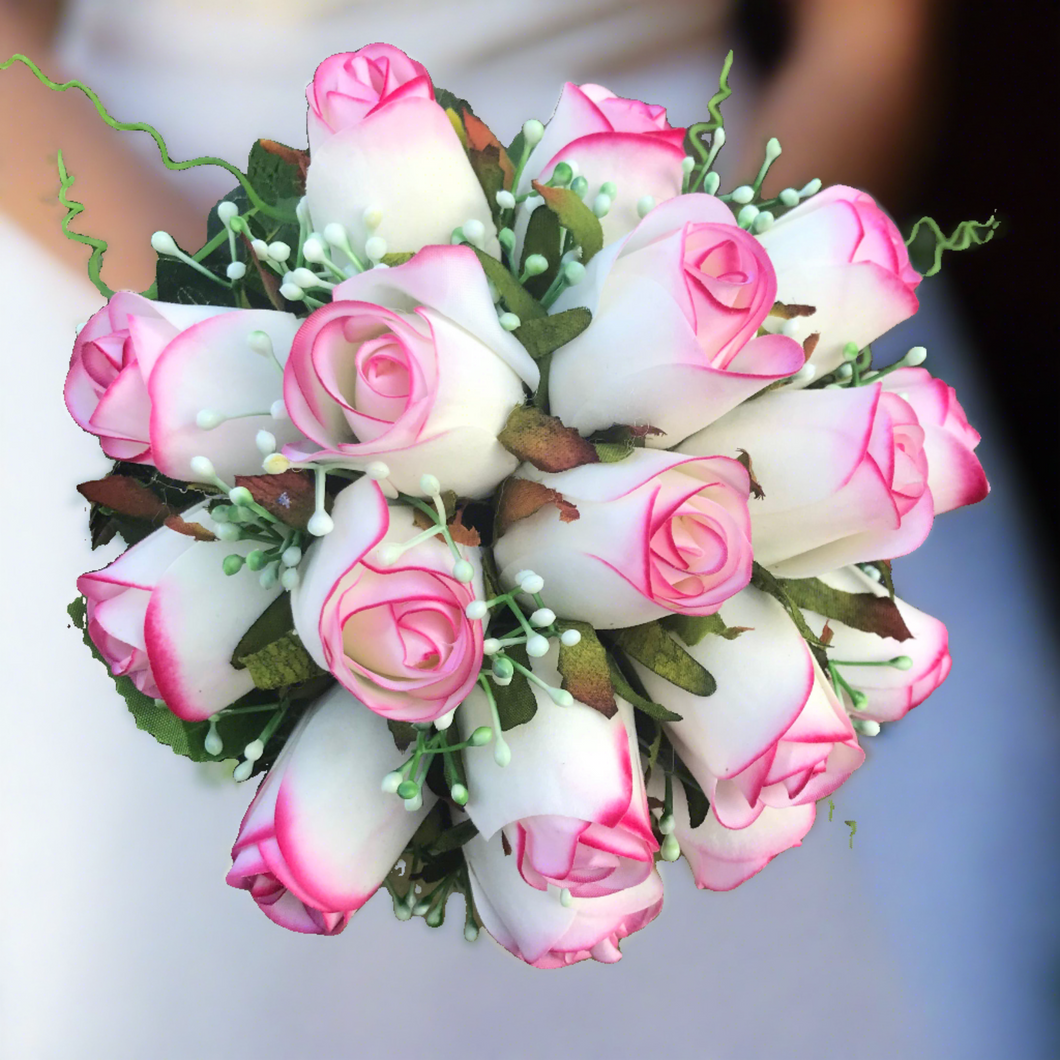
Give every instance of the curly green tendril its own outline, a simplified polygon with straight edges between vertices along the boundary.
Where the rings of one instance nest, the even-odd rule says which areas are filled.
[[[698,172],[691,181],[688,190],[693,192],[705,175],[712,161],[711,150],[703,143],[703,137],[723,127],[724,123],[720,108],[722,103],[733,93],[728,83],[728,76],[733,60],[734,53],[731,49],[726,56],[719,77],[719,87],[708,102],[707,107],[710,119],[690,126],[687,131],[687,139],[699,157]]]
[[[986,222],[967,221],[961,222],[950,235],[946,236],[936,221],[930,217],[924,217],[916,222],[905,241],[907,246],[911,246],[917,238],[922,228],[926,228],[934,239],[933,260],[931,267],[923,272],[924,277],[932,276],[940,271],[943,251],[960,251],[987,243],[993,238],[1000,224],[992,214]]]
[[[70,231],[69,223],[86,209],[82,203],[68,199],[66,192],[74,182],[74,178],[67,173],[61,150],[58,153],[58,166],[60,181],[58,200],[67,211],[62,221],[62,229],[67,238],[91,247],[92,251],[88,264],[88,274],[91,281],[105,298],[109,298],[115,293],[102,279],[100,275],[103,256],[108,248],[108,243],[98,238]]]

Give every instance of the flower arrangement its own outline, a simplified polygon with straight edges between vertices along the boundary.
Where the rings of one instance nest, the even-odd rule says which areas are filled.
[[[83,575],[71,614],[143,729],[193,761],[235,760],[234,780],[262,778],[235,838],[228,884],[247,890],[268,918],[295,931],[333,935],[382,886],[399,917],[441,925],[452,893],[464,895],[466,938],[485,930],[514,955],[539,968],[620,958],[619,942],[657,917],[664,898],[658,863],[685,857],[701,889],[731,890],[804,838],[824,800],[864,761],[861,742],[926,699],[951,668],[945,626],[894,595],[891,560],[920,546],[938,514],[983,499],[988,489],[971,429],[951,388],[925,371],[921,346],[886,368],[873,363],[871,342],[917,310],[918,274],[898,229],[867,193],[813,182],[765,199],[761,186],[781,147],[771,139],[756,179],[722,194],[713,164],[723,145],[727,63],[706,123],[673,129],[662,107],[567,83],[549,124],[528,120],[510,147],[398,48],[377,44],[326,59],[308,89],[308,152],[259,140],[244,173],[221,161],[240,183],[211,213],[208,242],[192,255],[156,232],[157,283],[145,293],[111,292],[98,275],[104,242],[69,233],[94,247],[89,273],[109,300],[77,334],[64,396],[71,414],[115,462],[112,474],[84,485],[94,546],[119,534],[130,547],[105,568]],[[934,255],[990,238],[991,225],[964,224],[948,238],[925,219]],[[63,203],[77,215],[60,155]]]

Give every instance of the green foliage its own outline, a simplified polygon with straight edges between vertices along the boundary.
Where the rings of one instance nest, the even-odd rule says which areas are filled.
[[[1000,225],[992,214],[985,222],[968,221],[960,222],[948,237],[935,220],[929,217],[923,217],[915,223],[906,240],[912,265],[927,278],[940,272],[942,255],[946,251],[961,251],[990,242]]]
[[[294,626],[289,593],[282,592],[262,613],[253,623],[238,643],[231,657],[231,664],[236,670],[245,668],[244,657],[255,654],[293,630]]]
[[[482,250],[474,249],[488,279],[493,282],[509,310],[517,315],[524,324],[531,319],[547,316],[547,310],[534,299],[503,264]]]
[[[636,708],[657,722],[675,722],[683,720],[682,716],[655,702],[634,688],[614,659],[608,656],[609,672],[615,693]]]
[[[526,288],[534,297],[542,298],[558,274],[563,252],[563,235],[558,215],[551,210],[538,208],[531,212],[524,239],[523,252],[520,268],[525,270],[526,260],[532,255],[537,254],[543,256],[548,262],[548,268],[542,273],[527,279]]]
[[[766,568],[755,562],[752,569],[751,585],[772,596],[785,608],[803,638],[814,648],[822,649],[826,646],[809,627],[801,611],[781,583]]]
[[[514,334],[537,362],[571,341],[583,332],[590,324],[592,318],[590,310],[583,307],[576,307],[565,311],[528,320],[515,330]]]
[[[709,635],[717,635],[731,641],[747,630],[743,627],[728,627],[719,614],[700,616],[673,614],[660,620],[664,628],[676,634],[690,647],[698,644]]]
[[[520,460],[529,462],[539,469],[551,473],[558,472],[598,461],[597,450],[574,429],[564,426],[559,419],[548,415],[532,405],[513,408],[498,438],[502,445]]]
[[[561,645],[559,650],[558,669],[563,678],[562,687],[579,701],[595,709],[608,718],[613,717],[617,710],[607,654],[593,627],[587,623],[564,620],[560,624],[561,630],[576,629],[581,635],[581,640],[574,646]]]
[[[797,607],[811,611],[859,630],[900,641],[908,640],[912,636],[895,603],[889,596],[878,596],[871,592],[851,593],[832,588],[816,578],[802,579],[779,579],[779,583],[789,600]]]
[[[552,187],[534,180],[533,187],[543,198],[545,208],[555,214],[561,227],[569,232],[575,245],[581,248],[581,264],[586,264],[603,248],[603,234],[600,220],[575,192],[568,188]],[[556,255],[554,251],[549,257],[550,263]]]
[[[300,684],[325,673],[312,659],[295,632],[290,632],[257,651],[240,657],[240,661],[249,672],[257,688],[267,690],[284,688]]]
[[[502,731],[506,731],[531,721],[537,711],[537,701],[528,679],[517,669],[511,681],[507,686],[498,685],[491,680],[490,684],[495,697]],[[505,649],[505,655],[529,669],[529,660],[524,646],[514,645]]]
[[[689,814],[689,824],[692,829],[698,828],[702,824],[706,817],[710,807],[709,801],[698,784],[683,783]]]
[[[716,689],[716,684],[711,674],[680,645],[656,620],[645,624],[616,631],[613,635],[615,643],[630,657],[661,677],[693,694],[700,696],[710,696]]]

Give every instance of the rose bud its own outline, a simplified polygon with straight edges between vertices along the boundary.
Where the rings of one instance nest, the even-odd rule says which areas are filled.
[[[725,457],[705,457],[689,460],[676,453],[636,448],[620,462],[588,464],[555,474],[543,473],[526,463],[501,495],[499,517],[504,526],[507,490],[521,490],[520,480],[546,487],[539,509],[507,525],[493,547],[502,583],[514,587],[517,573],[530,568],[544,579],[550,607],[564,617],[586,621],[600,629],[633,626],[673,612],[701,615],[714,613],[722,602],[748,584],[752,567],[747,473],[739,463]]]
[[[301,581],[290,595],[295,628],[310,655],[371,710],[388,718],[427,723],[457,707],[475,684],[482,664],[482,623],[466,618],[466,605],[483,595],[479,548],[463,549],[474,573],[470,584],[456,580],[452,552],[439,536],[433,536],[402,552],[400,546],[424,532],[414,521],[413,509],[397,505],[389,508],[377,484],[366,476],[340,492],[331,511],[335,529],[312,546],[301,566]]]
[[[584,305],[592,312],[592,325],[553,355],[549,380],[550,411],[584,434],[621,424],[648,424],[664,432],[647,442],[669,448],[777,380],[795,374],[805,363],[805,353],[797,342],[782,335],[755,336],[774,304],[777,286],[770,259],[756,239],[736,225],[730,209],[712,195],[683,195],[652,210],[626,239],[592,258],[582,282],[566,290],[555,303],[556,312]]]
[[[377,42],[352,53],[335,54],[320,64],[307,91],[310,162],[306,178],[306,198],[315,229],[326,234],[328,224],[342,224],[356,254],[363,257],[368,237],[379,237],[391,251],[414,252],[429,244],[448,244],[453,230],[473,218],[485,228],[484,247],[496,257],[500,254],[489,204],[447,113],[436,101],[427,70],[395,47]],[[366,211],[375,212],[376,225],[365,219]]]
[[[779,602],[756,589],[748,588],[724,604],[720,613],[726,625],[745,629],[735,640],[708,634],[696,645],[681,645],[714,676],[718,689],[709,697],[696,696],[663,679],[635,661],[634,665],[649,695],[683,717],[680,722],[667,723],[666,731],[676,750],[706,794],[718,822],[726,828],[746,828],[768,807],[779,808],[813,803],[838,788],[864,759],[848,715],[814,660],[807,645]]]
[[[290,421],[272,417],[273,404],[281,398],[282,388],[275,362],[284,363],[299,322],[292,314],[263,310],[231,310],[153,302],[137,294],[118,292],[87,324],[76,340],[65,392],[68,409],[82,428],[100,436],[104,452],[112,458],[154,464],[166,475],[186,481],[203,481],[190,464],[195,456],[206,456],[222,478],[260,473],[262,456],[255,443],[256,433],[266,427],[281,445],[302,438]],[[249,343],[254,332],[264,336],[270,352],[260,357]]]
[[[501,768],[489,753],[473,753],[465,756],[470,797],[465,810],[486,841],[503,831],[523,881],[542,892],[550,886],[568,889],[574,897],[595,898],[638,885],[649,876],[658,845],[652,833],[638,751],[632,706],[617,697],[618,712],[609,719],[584,703],[558,706],[544,689],[531,682],[538,709],[533,719],[502,734],[511,751],[510,763]],[[491,724],[491,710],[483,690],[475,688],[465,701],[457,717],[465,739],[479,726]],[[533,673],[558,689],[562,681],[556,667],[558,652],[554,647],[550,655],[533,661]]]
[[[86,599],[87,630],[115,676],[129,676],[143,693],[163,700],[174,713],[188,721],[202,721],[252,690],[255,685],[248,670],[233,668],[230,657],[248,629],[281,592],[280,586],[265,590],[254,576],[227,577],[221,565],[228,554],[246,555],[255,546],[254,542],[201,541],[163,526],[142,540],[101,570],[81,575],[76,585]],[[201,507],[184,513],[182,518],[212,531],[218,528]]]
[[[855,629],[833,619],[826,620],[830,631],[829,658],[837,661],[837,669],[851,690],[840,688],[841,698],[852,716],[880,723],[898,720],[925,700],[948,676],[951,666],[947,630],[943,623],[896,597],[894,602],[912,637],[901,641]],[[852,593],[871,592],[878,596],[887,596],[887,589],[855,567],[847,567],[821,576],[821,580],[833,588]],[[811,629],[820,636],[826,624],[824,617],[807,610],[804,614]],[[866,697],[855,706],[851,691]]]
[[[535,388],[539,370],[520,343],[500,326],[481,266],[469,247],[429,247],[403,266],[363,273],[337,286],[332,303],[315,311],[302,326],[294,340],[284,379],[285,402],[292,419],[314,445],[290,446],[285,453],[293,459],[319,460],[342,467],[363,468],[374,461],[386,462],[393,484],[403,492],[420,495],[419,480],[425,468],[438,477],[443,487],[464,496],[483,497],[514,469],[518,461],[496,440],[513,408],[524,400],[523,381]]]
[[[606,183],[614,184],[617,194],[601,220],[606,244],[629,233],[639,222],[638,202],[646,196],[659,203],[679,195],[682,189],[685,130],[668,125],[665,108],[616,96],[604,87],[593,84],[577,85],[567,82],[554,113],[528,159],[515,193],[523,194],[531,190],[531,181],[549,182],[558,163],[565,162],[589,182],[584,200],[592,205]]]
[[[783,577],[811,577],[850,563],[903,555],[919,547],[929,532],[934,515],[923,429],[908,402],[874,384],[855,388],[771,393],[747,402],[681,444],[680,451],[692,454],[747,452],[763,495],[750,504],[755,559]]]
[[[697,887],[717,891],[732,890],[760,871],[777,855],[790,848],[800,845],[814,823],[817,805],[813,802],[779,808],[765,807],[752,823],[741,829],[725,828],[711,809],[697,827],[691,828],[686,794],[682,782],[676,778],[672,781],[674,833],[683,856],[692,870]],[[662,798],[665,790],[662,774],[656,769],[649,789],[654,797]]]
[[[380,780],[388,764],[397,768],[401,759],[386,724],[341,687],[335,686],[305,712],[258,790],[243,819],[232,853],[233,865],[226,878],[229,885],[249,891],[261,910],[274,922],[293,931],[331,935],[342,931],[352,914],[375,893],[437,797],[425,790],[421,809],[409,812],[401,798],[380,790]]]
[[[799,336],[820,335],[811,360],[820,376],[842,364],[844,347],[852,341],[860,350],[896,325],[917,313],[918,301],[915,290],[922,278],[911,266],[904,242],[896,226],[867,193],[837,184],[820,192],[783,216],[757,238],[767,251],[776,271],[780,302],[813,307],[814,313],[800,321]],[[771,326],[780,327],[781,319],[771,318]]]
[[[925,433],[924,448],[928,464],[928,481],[937,514],[980,501],[989,493],[989,486],[981,464],[973,452],[980,440],[980,434],[969,425],[963,409],[957,400],[954,389],[922,368],[910,367],[896,370],[883,378],[882,384],[885,391],[898,393],[913,409]]]
[[[599,898],[572,898],[566,905],[553,894],[530,888],[520,876],[514,858],[505,855],[500,835],[487,842],[478,834],[464,846],[476,911],[489,934],[513,955],[537,968],[558,968],[592,958],[606,964],[620,960],[619,941],[649,924],[662,909],[663,887],[658,871],[652,871],[640,884]]]

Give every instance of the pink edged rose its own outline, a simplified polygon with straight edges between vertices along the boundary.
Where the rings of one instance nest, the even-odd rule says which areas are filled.
[[[120,290],[89,319],[76,338],[64,390],[65,403],[73,419],[86,431],[99,437],[103,452],[112,459],[140,463],[153,463],[149,429],[151,405],[147,390],[147,378],[161,349],[187,327],[230,310],[151,301],[139,294]]]
[[[529,887],[520,875],[514,857],[505,855],[501,835],[488,842],[479,834],[464,846],[476,911],[489,934],[516,957],[537,968],[552,969],[590,959],[609,964],[621,959],[620,941],[651,923],[662,909],[663,883],[657,871],[653,871],[638,885],[600,897],[572,898],[568,906],[558,900],[556,894]]]
[[[471,218],[480,221],[486,230],[486,250],[499,257],[499,247],[489,205],[447,112],[437,102],[427,69],[393,46],[376,43],[352,53],[335,54],[320,64],[307,91],[310,162],[306,179],[306,197],[313,224],[320,233],[332,222],[345,226],[354,250],[362,256],[368,236],[382,237],[392,251],[413,252],[429,244],[449,244],[452,231]],[[382,219],[374,229],[365,222],[365,211],[378,211]]]
[[[374,894],[437,798],[426,790],[422,807],[410,813],[401,799],[379,789],[387,762],[396,769],[401,759],[386,724],[341,687],[335,686],[305,712],[258,790],[241,823],[227,880],[231,886],[249,891],[261,910],[274,922],[293,931],[329,935],[340,933],[352,914]]]
[[[779,853],[801,844],[815,821],[816,804],[812,802],[778,808],[767,806],[751,824],[739,829],[726,828],[718,820],[712,808],[697,827],[691,828],[686,794],[682,783],[675,778],[673,785],[674,832],[683,856],[691,868],[697,887],[717,891],[732,890],[759,872]],[[662,798],[664,791],[662,776],[656,771],[650,789],[654,796]]]
[[[915,290],[922,278],[911,266],[905,244],[896,226],[867,193],[839,184],[829,187],[790,211],[757,238],[769,253],[777,274],[778,299],[785,304],[811,305],[816,311],[810,316],[796,319],[800,339],[815,333],[821,336],[810,360],[819,375],[833,370],[843,361],[843,347],[851,341],[861,349],[916,312],[919,305]],[[773,317],[777,327],[783,322]]]
[[[637,203],[643,196],[652,196],[658,204],[682,193],[685,129],[671,127],[666,119],[666,108],[616,96],[602,85],[566,83],[553,115],[546,126],[543,138],[533,149],[522,172],[516,194],[529,192],[533,180],[549,181],[558,162],[570,163],[589,182],[585,200],[591,204],[605,182],[615,184],[618,193],[609,212],[601,220],[606,244],[625,235],[638,225]]]
[[[910,367],[896,370],[884,377],[882,384],[885,391],[896,393],[912,407],[924,431],[924,449],[928,463],[928,481],[937,514],[980,501],[988,494],[990,488],[983,469],[974,451],[980,440],[980,434],[970,426],[953,388],[941,380],[932,377],[925,368]]]
[[[838,666],[839,672],[852,688],[867,696],[866,704],[856,709],[845,689],[840,694],[851,716],[880,723],[898,720],[925,700],[947,677],[952,667],[945,624],[896,597],[895,604],[912,637],[901,641],[854,629],[833,619],[827,622],[832,634],[828,656],[834,660],[861,663],[884,663],[897,658],[909,659],[908,668],[883,665]],[[878,596],[887,596],[887,590],[856,567],[847,567],[822,576],[823,581],[834,588],[853,593],[871,592]],[[824,617],[808,611],[804,613],[812,630],[820,635],[825,624]]]
[[[133,546],[105,568],[81,576],[76,585],[87,601],[88,634],[116,676],[129,676],[143,693],[163,700],[175,714],[187,721],[202,721],[255,688],[249,671],[232,668],[231,655],[247,630],[281,592],[281,588],[263,589],[255,576],[226,577],[221,566],[225,557],[233,552],[245,557],[255,542],[198,542],[192,537],[163,527]],[[182,517],[212,530],[217,529],[202,507],[185,512]]]
[[[928,535],[934,516],[933,496],[929,488],[925,433],[909,403],[877,384],[857,388],[769,393],[744,404],[681,444],[680,451],[694,454],[747,452],[764,495],[750,503],[755,559],[783,577],[812,577],[850,563],[903,555],[917,548]]]
[[[709,697],[699,697],[672,684],[637,663],[633,663],[649,695],[682,716],[682,721],[666,724],[666,731],[681,758],[706,794],[718,823],[727,828],[743,829],[754,822],[768,806],[776,809],[813,803],[835,791],[864,759],[849,718],[781,604],[764,593],[749,587],[723,605],[720,613],[725,624],[746,629],[732,641],[709,633],[696,645],[681,645],[714,676],[718,690]]]
[[[295,337],[284,379],[285,402],[291,418],[313,444],[288,447],[287,455],[356,469],[384,460],[399,491],[420,495],[419,481],[424,471],[435,475],[444,487],[464,496],[486,496],[518,463],[497,439],[512,409],[524,400],[523,383],[535,389],[539,378],[538,368],[521,344],[499,324],[485,276],[475,254],[467,247],[448,246],[427,248],[403,266],[360,274],[334,288],[334,301],[311,314]]]
[[[502,583],[513,587],[518,573],[530,569],[544,578],[549,605],[559,616],[588,622],[600,629],[630,627],[673,612],[708,615],[750,582],[752,562],[747,473],[737,461],[723,457],[690,458],[658,450],[636,449],[620,462],[589,464],[551,475],[525,463],[517,476],[559,494],[561,504],[546,503],[532,514],[509,524],[493,546]],[[503,523],[505,502],[503,493],[499,512]]]
[[[512,754],[509,764],[503,768],[487,753],[466,755],[469,795],[466,811],[486,841],[503,830],[522,880],[540,892],[552,887],[569,890],[576,898],[596,898],[640,885],[650,875],[658,845],[653,835],[640,764],[632,706],[618,698],[618,712],[610,718],[577,701],[571,707],[558,706],[539,686],[530,684],[538,705],[534,719],[503,734]],[[458,717],[465,739],[479,726],[491,724],[491,711],[485,694],[476,687],[466,699]],[[561,686],[555,647],[549,656],[532,660],[533,673],[555,687]]]
[[[423,532],[414,522],[412,509],[397,505],[389,508],[378,485],[365,476],[337,495],[332,513],[335,529],[313,545],[301,567],[301,583],[290,595],[295,628],[310,655],[371,710],[388,718],[427,723],[458,707],[476,682],[482,661],[482,624],[467,618],[464,610],[473,599],[484,597],[478,548],[463,549],[475,572],[468,585],[453,576],[454,558],[439,536],[428,538],[387,564],[384,545],[405,543]]]
[[[775,303],[777,285],[770,259],[756,239],[736,225],[731,210],[712,195],[685,195],[655,207],[626,238],[596,255],[588,264],[585,280],[565,291],[555,303],[556,312],[584,305],[593,313],[591,326],[553,354],[549,380],[550,411],[585,435],[618,424],[654,426],[665,433],[648,443],[671,447],[777,380],[796,373],[806,361],[801,345],[782,335],[755,335]]]

